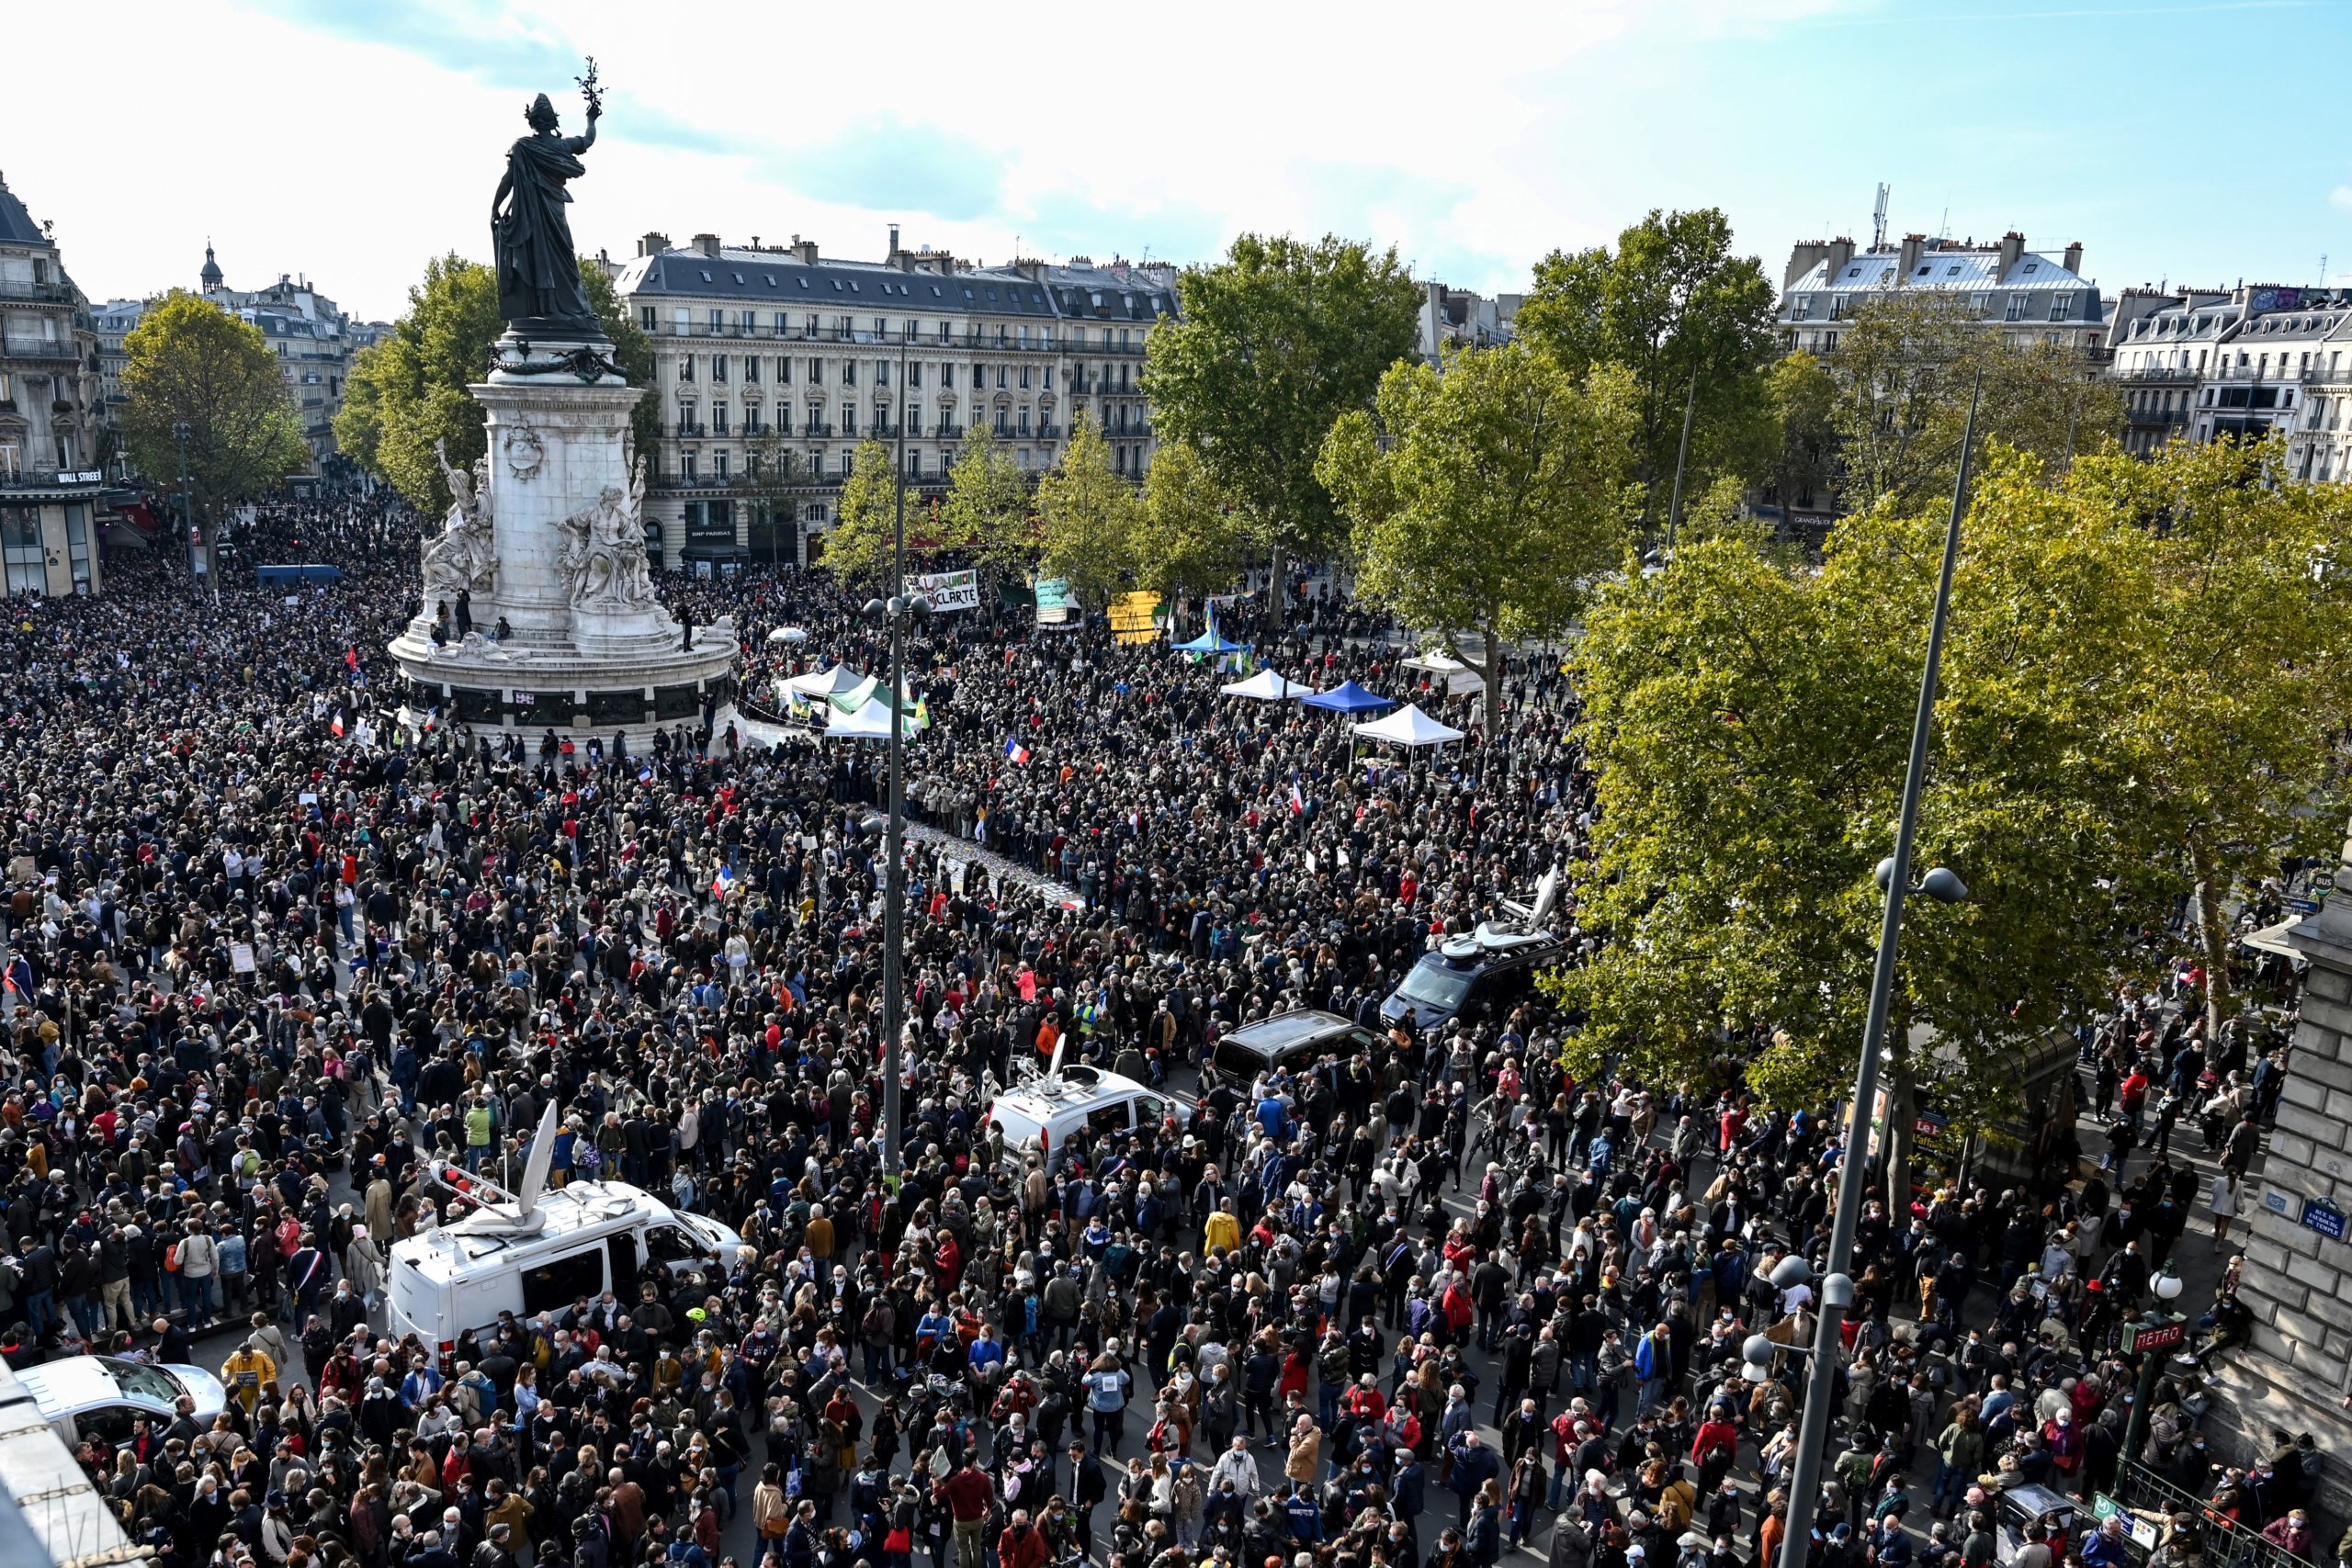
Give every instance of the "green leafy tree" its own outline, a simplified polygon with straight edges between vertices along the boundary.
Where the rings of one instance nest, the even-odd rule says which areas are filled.
[[[435,442],[443,443],[452,464],[469,465],[486,451],[485,414],[467,389],[487,374],[492,344],[504,331],[492,269],[451,253],[428,263],[424,277],[409,291],[409,309],[384,340],[356,356],[334,428],[341,449],[390,482],[414,504],[437,515],[450,500],[435,456]],[[615,359],[633,385],[650,386],[653,368],[652,342],[628,316],[599,265],[583,259],[580,264],[587,296],[615,349]],[[659,431],[658,400],[649,395],[631,413],[635,461],[650,462]]]
[[[1069,441],[1057,466],[1040,479],[1036,498],[1044,573],[1069,581],[1086,601],[1101,606],[1136,579],[1144,504],[1132,483],[1114,470],[1109,446],[1090,418],[1081,412],[1073,422]]]
[[[1326,436],[1340,414],[1368,407],[1383,374],[1415,347],[1420,293],[1392,249],[1377,255],[1363,244],[1328,236],[1317,243],[1243,233],[1220,263],[1188,269],[1179,280],[1182,316],[1164,319],[1148,334],[1144,384],[1162,438],[1195,446],[1209,476],[1230,499],[1272,556],[1278,581],[1283,558],[1325,559],[1344,544],[1345,525],[1315,469]]]
[[[1832,479],[1836,438],[1834,417],[1836,385],[1820,360],[1808,353],[1790,353],[1768,369],[1763,379],[1774,433],[1768,475],[1785,520],[1791,519],[1800,498],[1826,495]]]
[[[2352,586],[2338,563],[2352,562],[2352,495],[2342,485],[2291,481],[2280,444],[2174,444],[2153,464],[2115,454],[2077,463],[2064,489],[2066,502],[2108,525],[2143,539],[2147,558],[2141,646],[2147,660],[2134,730],[2143,750],[2143,776],[2177,864],[2193,886],[2204,949],[2211,1039],[2238,1004],[2231,987],[2229,901],[2292,854],[2336,856],[2344,840],[2341,737],[2352,724]]]
[[[1950,491],[1955,475],[1973,387],[1984,377],[1976,433],[1981,440],[1996,441],[2055,465],[2103,446],[2122,425],[2121,396],[2078,351],[2054,344],[2018,345],[2004,328],[1973,319],[1962,299],[1944,294],[1899,288],[1883,291],[1864,300],[1840,331],[1838,348],[1825,362],[1833,389],[1831,425],[1837,436],[1839,499],[1848,511],[1864,511],[1884,501],[1903,509],[1917,508]]]
[[[1536,265],[1534,285],[1515,320],[1519,337],[1549,350],[1575,377],[1603,362],[1623,365],[1634,381],[1634,478],[1642,486],[1641,514],[1645,527],[1664,525],[1688,402],[1692,413],[1687,497],[1725,474],[1758,478],[1769,459],[1771,427],[1764,376],[1773,360],[1777,296],[1756,258],[1733,255],[1731,226],[1720,209],[1684,212],[1653,211],[1621,233],[1614,250],[1602,246],[1572,254],[1555,252]]]
[[[842,487],[837,504],[837,522],[825,539],[823,562],[842,583],[871,587],[888,583],[893,570],[898,481],[889,446],[870,437],[856,447],[850,475]]]
[[[1317,473],[1353,525],[1362,565],[1358,592],[1394,608],[1411,625],[1477,638],[1479,651],[1460,657],[1483,677],[1488,722],[1498,715],[1503,641],[1554,637],[1568,628],[1595,578],[1621,561],[1627,543],[1624,487],[1638,394],[1623,368],[1604,365],[1578,379],[1548,355],[1516,344],[1452,355],[1443,371],[1419,362],[1398,363],[1383,378],[1373,411],[1344,413],[1327,438]]]
[[[1585,1063],[1618,1054],[1660,1081],[1697,1082],[1737,1055],[1751,1082],[1777,1104],[1822,1104],[1838,1098],[1859,1049],[1883,903],[1871,869],[1892,849],[1943,532],[1941,518],[1881,510],[1841,525],[1818,571],[1784,570],[1751,541],[1724,536],[1694,542],[1660,572],[1615,581],[1587,616],[1571,664],[1586,710],[1577,733],[1596,771],[1600,809],[1591,858],[1575,875],[1582,924],[1609,933],[1593,963],[1546,980],[1554,994],[1590,1013],[1572,1053]],[[2124,927],[2168,908],[2172,890],[2132,714],[2146,695],[2138,617],[2150,585],[2146,538],[2099,522],[2045,486],[2037,462],[2005,454],[1994,460],[1965,528],[1921,809],[1916,863],[1950,865],[1973,890],[1958,907],[1915,900],[1905,919],[1889,1035],[1890,1190],[1906,1195],[1913,1108],[1922,1079],[1937,1077],[1956,1121],[1984,1125],[2016,1107],[2019,1053],[2104,995]],[[1913,1027],[1933,1030],[1933,1055],[1914,1055]]]
[[[220,506],[254,496],[308,462],[311,456],[285,385],[283,366],[258,328],[186,291],[175,290],[146,315],[125,340],[123,432],[133,461],[147,475],[175,477],[182,472],[177,427],[187,427],[185,453],[193,500],[206,519],[217,515]]]
[[[998,441],[989,424],[976,419],[969,427],[949,475],[949,488],[940,511],[944,546],[967,551],[982,566],[1025,581],[1037,559],[1037,534],[1029,479],[1010,448]]]
[[[1141,583],[1169,595],[1195,599],[1228,587],[1238,578],[1250,546],[1246,521],[1216,485],[1196,448],[1178,441],[1162,446],[1156,452],[1145,479],[1136,548],[1136,573]]]

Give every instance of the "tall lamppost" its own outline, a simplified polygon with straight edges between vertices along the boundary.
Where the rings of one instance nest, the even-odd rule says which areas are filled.
[[[905,594],[905,471],[907,337],[902,332],[898,393],[893,405],[896,417],[895,493],[891,594],[888,600],[871,599],[864,608],[868,618],[885,621],[889,632],[889,737],[888,744],[883,1003],[886,1035],[884,1064],[884,1175],[893,1191],[902,1170],[904,1132],[902,1100],[903,991],[901,953],[903,935],[903,758],[904,633],[910,620],[927,620],[933,607],[925,596]]]
[[[1789,1516],[1779,1568],[1806,1568],[1834,1397],[1844,1312],[1853,1300],[1854,1283],[1849,1273],[1867,1175],[1868,1150],[1905,897],[1915,891],[1944,903],[1957,903],[1968,896],[1960,877],[1941,867],[1929,870],[1915,888],[1908,881],[1954,570],[1960,542],[1982,375],[1973,389],[1947,529],[1903,794],[1894,852],[1876,867],[1885,901],[1853,1100],[1840,1161],[1838,1200],[1826,1264],[1797,1450],[1789,1493]]]

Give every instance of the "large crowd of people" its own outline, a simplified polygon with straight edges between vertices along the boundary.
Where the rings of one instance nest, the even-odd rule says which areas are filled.
[[[416,522],[384,492],[261,509],[251,545],[340,564],[341,582],[194,595],[175,563],[110,558],[103,597],[11,603],[4,755],[9,988],[0,1123],[0,1353],[17,1367],[90,1350],[175,1363],[230,1323],[229,1408],[88,1439],[82,1455],[135,1538],[176,1568],[1055,1568],[1085,1556],[1121,1568],[1485,1568],[1525,1546],[1563,1568],[1748,1568],[1801,1529],[1830,1568],[2122,1567],[2118,1531],[2003,1495],[2091,1497],[2116,1481],[2139,1364],[2123,1326],[2165,1263],[2198,1247],[2222,1280],[2194,1341],[2208,1357],[2246,1332],[2220,1256],[2285,1069],[2279,1024],[2250,1017],[2207,1039],[2192,965],[2083,1021],[2083,1108],[2007,1170],[1934,1171],[1907,1210],[1865,1212],[1828,1487],[1789,1497],[1814,1289],[1772,1282],[1783,1257],[1823,1258],[1841,1131],[1834,1116],[1756,1102],[1738,1079],[1657,1087],[1563,1070],[1563,1021],[1540,990],[1441,1028],[1383,1021],[1379,1004],[1424,950],[1582,854],[1596,810],[1555,655],[1515,657],[1495,722],[1404,665],[1396,629],[1336,595],[1238,604],[1224,624],[1291,678],[1451,706],[1463,743],[1406,755],[1362,751],[1341,718],[1218,694],[1231,671],[1111,637],[969,611],[921,629],[907,677],[927,720],[908,750],[907,923],[904,1179],[883,1172],[879,754],[736,717],[560,754],[406,718],[383,644],[413,610]],[[430,1342],[387,1332],[391,1249],[463,1208],[428,1163],[514,1170],[548,1105],[560,1112],[551,1180],[624,1179],[735,1226],[752,1245],[741,1264]],[[2254,1465],[2225,1466],[2199,1431],[2205,1390],[2185,1362],[2163,1370],[2138,1457],[2185,1500],[2156,1550],[2175,1568],[2235,1529],[2313,1559],[2317,1450],[2287,1433]],[[881,635],[820,574],[663,580],[695,626],[734,618],[749,699],[818,661],[888,673]],[[1191,1116],[1042,1150],[1006,1145],[989,1101],[1057,1055],[1181,1091]],[[1301,1006],[1345,1014],[1377,1043],[1246,1085],[1198,1076],[1223,1033]],[[1556,911],[1568,963],[1589,949],[1570,896]]]

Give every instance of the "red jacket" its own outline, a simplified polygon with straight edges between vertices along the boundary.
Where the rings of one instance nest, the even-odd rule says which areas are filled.
[[[993,1484],[985,1473],[967,1466],[956,1471],[933,1485],[933,1498],[945,1501],[957,1522],[970,1522],[986,1519],[993,1498]]]

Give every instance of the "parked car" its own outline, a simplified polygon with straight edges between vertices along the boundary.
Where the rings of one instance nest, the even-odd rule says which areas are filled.
[[[208,1428],[227,1404],[226,1389],[220,1380],[198,1366],[179,1364],[153,1365],[108,1357],[85,1355],[23,1369],[17,1373],[44,1419],[69,1446],[86,1440],[119,1447],[132,1441],[136,1419],[149,1416],[158,1435],[176,1418],[177,1401],[185,1395],[193,1404],[191,1418],[199,1428]]]

